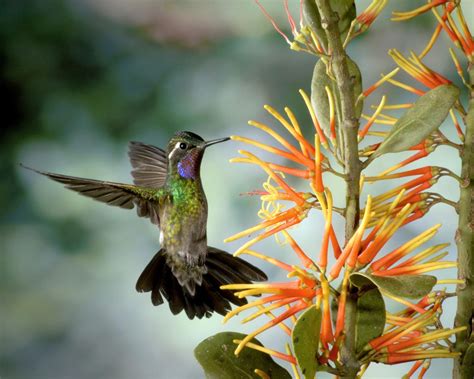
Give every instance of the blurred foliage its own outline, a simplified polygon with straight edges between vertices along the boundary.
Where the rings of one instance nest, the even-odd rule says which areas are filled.
[[[3,184],[0,188],[1,309],[0,375],[11,378],[112,377],[149,377],[157,366],[140,364],[128,365],[126,359],[132,350],[147,363],[162,359],[162,377],[184,376],[196,370],[191,351],[200,339],[221,327],[217,321],[202,322],[202,332],[195,332],[194,343],[189,343],[186,330],[196,329],[186,321],[172,317],[166,307],[153,308],[148,297],[134,294],[133,281],[158,245],[156,229],[137,220],[134,214],[108,209],[74,195],[19,168],[20,162],[42,169],[113,180],[127,180],[126,145],[129,140],[137,139],[163,146],[174,131],[186,129],[196,131],[206,137],[221,136],[244,123],[249,114],[259,109],[265,90],[277,98],[291,83],[304,84],[303,70],[294,76],[269,84],[275,72],[285,67],[283,56],[272,51],[280,42],[274,35],[264,35],[265,48],[258,48],[259,41],[249,41],[214,28],[190,45],[185,38],[196,35],[188,19],[178,19],[180,32],[167,39],[156,38],[160,22],[152,28],[109,18],[86,2],[70,0],[21,0],[5,2],[0,13],[0,66],[3,97],[0,160]],[[184,366],[176,367],[168,358],[188,344],[189,348]],[[174,327],[183,329],[182,337],[158,327],[172,319]],[[124,337],[120,331],[127,322],[142,324]],[[249,60],[257,59],[266,56],[268,67],[248,65]],[[226,206],[236,193],[223,195],[221,206]],[[155,344],[157,336],[165,340],[178,337],[174,343]],[[208,164],[208,171],[216,173],[220,165]],[[121,296],[112,302],[105,301],[114,296]],[[173,15],[179,14],[179,7],[172,10]],[[303,57],[295,63],[303,65]]]

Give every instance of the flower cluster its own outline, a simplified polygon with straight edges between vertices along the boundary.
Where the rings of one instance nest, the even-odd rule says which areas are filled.
[[[331,174],[347,180],[348,172],[344,158],[345,135],[339,130],[341,117],[339,88],[323,84],[315,96],[314,86],[311,100],[304,90],[299,90],[311,120],[311,138],[304,137],[308,132],[288,107],[281,112],[266,104],[264,108],[283,131],[258,121],[249,121],[249,125],[265,133],[275,144],[261,142],[257,139],[232,135],[234,139],[272,155],[273,159],[265,160],[248,150],[238,150],[241,156],[230,161],[256,165],[263,170],[267,178],[262,189],[248,193],[260,196],[261,206],[258,215],[261,220],[258,224],[228,238],[227,242],[254,235],[236,251],[235,255],[246,254],[260,259],[286,272],[286,281],[252,284],[235,283],[222,286],[240,298],[257,296],[246,304],[228,312],[224,321],[246,312],[251,313],[243,319],[244,324],[266,315],[270,319],[243,339],[236,340],[236,355],[246,348],[256,349],[289,362],[298,378],[298,358],[287,345],[285,352],[270,349],[252,342],[253,338],[275,326],[281,328],[286,335],[291,336],[300,313],[316,304],[321,318],[316,358],[319,368],[340,375],[344,363],[341,348],[351,328],[360,326],[347,323],[347,306],[373,290],[379,300],[379,333],[371,336],[355,351],[361,367],[359,378],[371,362],[391,364],[413,361],[414,365],[405,377],[409,378],[419,369],[419,378],[425,374],[432,358],[456,357],[450,337],[466,328],[444,328],[440,321],[444,299],[454,295],[437,286],[464,283],[459,279],[439,280],[428,274],[438,270],[457,268],[456,262],[445,261],[447,244],[427,245],[440,229],[440,224],[430,227],[402,244],[395,245],[394,237],[399,230],[424,216],[434,204],[444,203],[455,207],[455,203],[432,191],[432,186],[444,176],[461,179],[446,168],[431,166],[404,168],[429,155],[441,144],[459,149],[459,145],[451,141],[439,129],[422,134],[413,145],[403,144],[403,150],[414,151],[413,155],[374,176],[361,176],[359,192],[369,183],[398,180],[397,184],[374,196],[367,196],[365,205],[357,215],[354,228],[344,242],[339,240],[333,226],[334,215],[344,215],[344,209],[336,207],[331,189],[325,185],[325,176]],[[397,67],[365,90],[361,90],[353,106],[362,108],[360,103],[385,83],[389,83],[418,97],[437,89],[448,87],[451,81],[425,64],[422,59],[428,54],[443,29],[471,62],[474,44],[457,1],[435,0],[411,12],[395,12],[395,20],[404,20],[431,10],[439,23],[422,53],[407,56],[394,49],[388,51]],[[373,113],[360,115],[365,122],[357,132],[362,169],[381,153],[379,149],[397,129],[399,120],[391,111],[416,109],[416,102],[403,104],[389,104],[384,94],[378,103],[372,105]],[[305,51],[322,57],[328,79],[332,81],[331,52],[313,29],[305,23],[305,1],[300,2],[299,30],[285,0],[284,5],[294,40],[284,34],[264,8],[257,3],[276,29],[295,50]],[[325,220],[321,228],[322,241],[316,255],[303,250],[289,230],[301,223],[314,211],[320,211]],[[374,0],[366,10],[353,19],[342,43],[344,47],[352,38],[366,30],[385,7],[387,0]],[[279,259],[256,250],[258,243],[272,235],[278,242],[291,248],[299,263],[291,264],[291,258]],[[463,118],[466,113],[458,100],[454,99],[446,108],[445,117],[449,113],[461,142],[464,136],[455,112]],[[422,89],[394,80],[400,69],[422,85]],[[411,280],[424,284],[414,297],[410,288]],[[402,311],[391,312],[384,304],[385,299],[393,303]],[[451,48],[450,53],[459,74],[463,79],[462,69]],[[294,178],[304,182],[307,187],[302,189],[294,187]],[[375,137],[375,143],[363,144],[368,136]],[[382,126],[382,130],[371,130],[376,126]],[[458,22],[452,17],[456,11]]]
[[[353,235],[342,248],[332,226],[332,216],[335,209],[331,192],[324,184],[322,172],[336,172],[329,166],[329,159],[321,152],[320,136],[327,139],[320,127],[310,102],[305,101],[315,128],[314,144],[304,138],[299,124],[291,110],[285,108],[287,119],[270,106],[264,107],[293,138],[293,144],[268,126],[252,120],[248,124],[265,132],[279,143],[280,147],[268,145],[249,138],[234,136],[233,138],[293,162],[298,167],[291,167],[265,161],[250,152],[241,150],[243,157],[231,159],[235,162],[251,163],[261,167],[268,176],[262,191],[251,192],[260,195],[262,203],[259,215],[264,220],[257,225],[227,239],[231,241],[255,233],[261,233],[241,246],[235,254],[247,254],[261,259],[287,272],[288,281],[272,283],[246,284],[237,283],[224,286],[223,289],[234,290],[237,297],[262,296],[231,311],[225,316],[225,321],[241,313],[254,309],[253,313],[243,319],[245,323],[264,315],[271,319],[242,340],[237,341],[236,355],[245,347],[255,348],[296,365],[295,357],[291,354],[265,348],[250,342],[254,337],[277,325],[287,334],[291,334],[296,315],[314,303],[322,308],[320,339],[319,364],[340,364],[339,348],[344,336],[345,312],[351,273],[361,272],[378,277],[399,277],[405,275],[419,275],[436,270],[456,267],[456,263],[442,260],[448,254],[444,252],[435,255],[448,244],[434,245],[416,253],[417,248],[429,241],[436,233],[440,225],[433,226],[395,249],[385,251],[394,234],[405,225],[418,217],[431,197],[420,195],[418,187],[442,174],[442,169],[428,167],[397,174],[396,177],[419,175],[418,179],[381,195],[367,198],[366,206],[361,212],[361,222]],[[392,363],[436,357],[440,354],[440,349],[430,350],[422,354],[418,351],[421,345],[457,332],[452,330],[434,330],[425,335],[416,328],[418,339],[413,339],[413,345],[406,344],[406,328],[413,335],[411,325],[419,323],[418,314],[426,313],[425,308],[432,303],[432,295],[425,297],[419,304],[414,304],[381,288],[381,294],[409,308],[406,315],[388,317],[388,330],[367,351],[363,351],[364,362],[374,361]],[[303,221],[312,209],[320,209],[325,219],[322,242],[318,255],[314,258],[303,250],[291,235],[289,228]],[[263,239],[280,234],[299,259],[300,265],[294,265],[253,250],[253,246]],[[285,181],[285,175],[291,175],[308,181],[310,190],[305,192],[298,191]],[[427,324],[435,319],[431,318],[419,327],[428,332]],[[407,346],[398,348],[384,348],[402,342]],[[406,322],[395,324],[395,331],[392,320],[396,317]],[[457,280],[445,280],[438,284],[453,284]],[[331,310],[331,304],[337,300],[337,310]],[[288,209],[284,206],[288,201],[294,205]],[[435,312],[440,312],[440,299]],[[334,288],[334,283],[340,283],[339,289]],[[333,256],[329,257],[330,245]],[[444,354],[451,354],[447,349]]]
[[[439,317],[442,312],[442,303],[446,298],[446,292],[438,291],[425,296],[417,304],[394,314],[387,313],[387,326],[382,335],[370,341],[359,354],[359,359],[363,362],[374,361],[389,364],[394,364],[411,361],[417,361],[406,377],[410,377],[420,366],[433,358],[441,358],[456,357],[458,353],[450,351],[451,343],[448,337],[464,329],[464,328],[447,329],[442,327]]]

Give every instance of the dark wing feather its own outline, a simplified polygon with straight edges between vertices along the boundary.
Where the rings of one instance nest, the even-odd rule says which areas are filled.
[[[159,188],[163,186],[166,180],[168,163],[165,151],[155,146],[133,141],[129,143],[129,156],[133,169],[131,173],[134,179],[134,184],[145,187],[152,188]]]
[[[154,224],[159,225],[158,201],[158,195],[156,190],[148,188],[142,188],[132,185],[82,178],[40,171],[25,166],[24,167],[47,177],[53,180],[63,184],[66,188],[93,199],[113,206],[117,206],[126,209],[133,209],[135,206],[140,217],[148,217]]]
[[[222,250],[212,247],[208,247],[208,255],[207,259],[213,261],[226,272],[230,271],[231,273],[233,272],[247,281],[264,281],[268,279],[265,273],[256,267],[242,259],[234,256]]]

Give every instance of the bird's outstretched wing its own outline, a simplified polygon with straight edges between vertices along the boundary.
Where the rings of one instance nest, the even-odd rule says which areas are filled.
[[[158,147],[138,142],[133,141],[129,143],[129,156],[133,169],[131,173],[134,179],[134,184],[145,187],[152,188],[160,188],[165,184],[167,173],[168,160],[165,151]]]
[[[126,209],[132,209],[136,207],[138,216],[150,218],[151,222],[159,226],[159,202],[160,196],[163,196],[162,192],[152,188],[146,188],[133,185],[75,177],[40,171],[21,165],[23,167],[45,176],[60,183],[64,184],[65,188],[75,191],[83,195],[104,203]]]

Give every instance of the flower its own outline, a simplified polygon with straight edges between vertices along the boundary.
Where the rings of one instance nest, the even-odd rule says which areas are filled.
[[[448,347],[442,344],[448,337],[466,329],[466,327],[452,328],[442,328],[439,318],[442,311],[442,303],[447,297],[444,291],[439,291],[430,294],[420,301],[416,310],[409,308],[395,314],[387,314],[387,327],[382,335],[370,341],[361,352],[358,358],[363,362],[373,361],[389,364],[394,364],[411,361],[418,361],[426,359],[446,357],[457,357],[459,353],[451,351],[451,342],[447,341]],[[414,371],[421,365],[416,365]]]
[[[262,206],[259,216],[265,220],[255,226],[238,233],[226,239],[226,242],[232,241],[255,232],[264,231],[241,247],[236,253],[237,255],[263,239],[283,231],[299,223],[306,218],[310,209],[315,208],[321,208],[327,220],[325,245],[321,251],[320,262],[323,266],[326,259],[329,240],[337,255],[340,251],[331,222],[333,208],[331,193],[323,187],[322,171],[331,170],[326,158],[322,153],[320,145],[321,138],[326,141],[326,137],[320,127],[308,97],[302,89],[300,92],[306,104],[316,130],[314,144],[304,138],[299,123],[290,108],[285,108],[287,119],[271,106],[265,104],[264,109],[293,137],[298,146],[297,148],[281,135],[265,124],[255,121],[249,121],[249,125],[263,131],[279,143],[283,149],[268,145],[247,137],[231,136],[232,139],[243,142],[292,161],[302,167],[295,168],[262,160],[249,151],[238,150],[243,157],[233,158],[231,162],[249,163],[259,165],[269,177],[264,186],[264,191],[251,192],[261,194]],[[284,177],[286,174],[309,180],[311,189],[314,193],[297,191],[287,184]],[[279,201],[289,201],[295,203],[292,208],[286,209]],[[274,210],[270,212],[266,211],[270,205]]]
[[[314,303],[323,310],[320,335],[320,351],[318,357],[320,365],[330,361],[339,362],[339,348],[344,336],[344,325],[350,273],[361,270],[376,276],[391,276],[420,274],[439,269],[456,267],[456,262],[441,261],[447,253],[435,254],[449,245],[445,244],[435,245],[413,255],[403,262],[399,262],[433,237],[439,228],[439,224],[430,228],[389,252],[378,257],[387,243],[399,228],[403,226],[416,204],[406,203],[399,211],[394,213],[406,191],[402,189],[384,213],[377,215],[373,210],[373,200],[369,195],[360,225],[339,256],[326,272],[326,250],[329,240],[328,213],[325,226],[318,264],[314,263],[285,230],[288,243],[299,258],[303,268],[246,248],[240,248],[237,254],[247,254],[263,260],[285,271],[289,281],[249,284],[238,283],[226,285],[221,288],[234,291],[237,297],[262,296],[231,311],[225,316],[224,321],[250,310],[255,310],[241,321],[246,323],[264,315],[270,316],[270,320],[238,342],[235,354],[239,354],[244,347],[257,348],[249,342],[256,336],[277,325],[287,334],[291,336],[291,327],[286,322]],[[435,343],[464,328],[446,329],[438,327],[441,304],[446,297],[445,291],[433,292],[414,304],[381,288],[382,295],[407,306],[405,310],[394,315],[388,314],[386,331],[380,336],[369,342],[360,355],[361,362],[366,363],[372,361],[393,364],[408,361],[416,361],[438,357],[451,357],[455,355],[448,349],[441,348]],[[267,353],[294,364],[294,356],[268,349]],[[344,274],[339,293],[330,285],[340,276],[343,268]],[[334,323],[332,319],[331,301],[338,303]],[[330,210],[332,202],[329,192],[325,188],[327,201],[326,213]],[[448,280],[440,283],[453,284],[456,280]]]
[[[320,281],[307,271],[295,266],[291,266],[283,262],[256,252],[249,250],[243,252],[255,256],[279,267],[288,272],[288,277],[295,279],[287,282],[259,284],[231,284],[220,287],[223,289],[238,291],[234,294],[241,298],[248,296],[263,295],[268,295],[257,300],[250,302],[231,311],[224,317],[224,322],[245,310],[253,308],[259,309],[241,322],[248,322],[264,314],[268,314],[277,309],[288,306],[288,309],[284,311],[279,315],[275,317],[255,331],[247,335],[238,345],[235,354],[238,354],[255,336],[276,325],[281,325],[287,334],[291,336],[291,331],[284,323],[284,321],[309,306],[317,295],[321,296],[322,291]]]
[[[458,1],[450,0],[434,0],[427,3],[427,4],[411,11],[405,12],[392,12],[395,17],[391,19],[397,21],[401,21],[410,19],[431,10],[439,23],[427,47],[422,55],[423,57],[431,47],[442,29],[446,32],[449,37],[453,42],[466,56],[471,63],[474,58],[474,40],[471,34]],[[456,10],[459,26],[456,23],[452,15],[455,9]],[[443,9],[443,13],[441,16],[436,9],[441,5]]]
[[[361,13],[360,13],[352,23],[348,34],[344,42],[344,46],[346,46],[350,40],[366,31],[375,20],[387,4],[388,0],[373,0],[371,4]]]
[[[392,21],[400,21],[407,20],[422,14],[440,5],[444,5],[447,3],[451,2],[455,2],[451,0],[434,0],[432,1],[428,1],[427,5],[422,6],[411,11],[403,12],[399,12],[395,11],[392,13],[394,17],[393,16]]]
[[[297,51],[302,51],[319,56],[326,54],[323,46],[316,34],[309,25],[304,25],[303,18],[303,2],[300,0],[299,25],[299,30],[295,20],[289,10],[288,0],[284,0],[284,6],[285,10],[293,37],[293,41],[282,31],[275,21],[258,0],[255,0],[256,3],[275,29],[285,40],[289,44],[291,49]]]
[[[393,59],[397,65],[401,68],[416,80],[431,89],[444,84],[452,83],[440,74],[431,69],[423,63],[419,57],[412,51],[408,59],[403,56],[398,50],[394,49],[390,49],[389,54]]]
[[[370,26],[378,16],[387,4],[388,0],[373,0],[371,4],[360,14],[356,17],[357,22],[360,26],[361,31],[364,31],[370,27]]]

